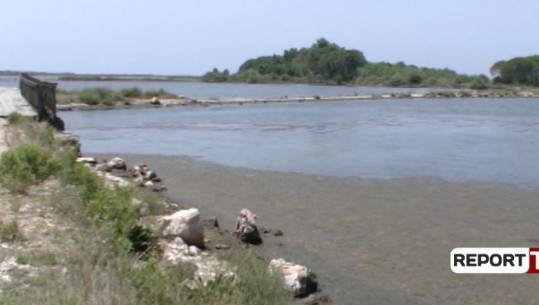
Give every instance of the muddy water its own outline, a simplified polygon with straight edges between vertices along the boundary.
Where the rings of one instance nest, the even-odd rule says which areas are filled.
[[[337,304],[533,304],[538,278],[524,275],[457,275],[450,272],[449,253],[454,247],[526,247],[537,245],[539,241],[539,192],[507,185],[445,181],[433,179],[395,179],[387,180],[344,178],[264,171],[227,167],[183,157],[149,156],[130,156],[126,158],[129,163],[145,161],[162,176],[169,188],[168,195],[186,205],[199,207],[204,215],[216,215],[220,220],[222,227],[232,229],[236,214],[241,208],[248,207],[258,214],[260,225],[282,229],[285,235],[279,238],[267,238],[263,248],[268,255],[281,257],[307,265],[319,275],[323,290],[332,295]]]

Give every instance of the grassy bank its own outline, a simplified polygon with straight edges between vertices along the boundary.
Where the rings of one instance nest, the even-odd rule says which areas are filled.
[[[184,280],[193,279],[193,268],[190,264],[167,265],[162,262],[154,243],[159,234],[139,225],[144,221],[132,205],[132,199],[137,198],[155,206],[161,204],[158,200],[132,187],[109,187],[88,168],[75,162],[76,148],[56,139],[50,128],[16,116],[10,116],[6,134],[10,148],[0,156],[0,236],[4,251],[0,255],[0,263],[10,267],[0,280],[0,304],[288,304],[291,300],[290,295],[283,290],[279,279],[268,274],[266,263],[249,250],[241,247],[233,247],[222,256],[233,268],[235,277],[219,276],[213,281],[194,290],[184,286]],[[150,208],[155,214],[164,209]]]
[[[124,89],[116,91],[105,88],[90,88],[79,91],[68,91],[58,90],[56,97],[58,104],[67,104],[80,103],[92,106],[102,105],[109,106],[119,103],[127,104],[136,99],[150,99],[154,97],[162,99],[173,98],[177,98],[177,96],[161,89],[159,90],[144,91],[138,88],[134,88]]]

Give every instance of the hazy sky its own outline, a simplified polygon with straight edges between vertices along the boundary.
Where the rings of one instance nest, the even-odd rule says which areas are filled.
[[[487,73],[494,61],[539,53],[539,0],[323,0],[188,0],[0,0],[0,69],[90,73],[138,73],[199,75],[215,67],[234,71],[247,59],[264,55],[278,54],[291,47],[308,47],[318,38],[323,37],[344,47],[361,50],[369,61],[405,62],[414,65],[442,68],[447,67],[463,73]]]

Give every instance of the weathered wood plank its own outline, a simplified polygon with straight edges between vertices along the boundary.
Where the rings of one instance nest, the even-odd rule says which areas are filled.
[[[31,105],[26,101],[21,94],[20,90],[17,88],[0,88],[0,117],[5,117],[11,113],[16,112],[24,116],[35,116],[38,114]]]

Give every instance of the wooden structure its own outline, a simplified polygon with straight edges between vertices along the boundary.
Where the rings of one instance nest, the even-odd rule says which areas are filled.
[[[37,119],[40,121],[46,121],[55,128],[62,130],[64,129],[64,123],[56,114],[56,89],[57,83],[48,82],[42,81],[33,77],[26,73],[20,75],[20,90],[22,95],[35,110],[37,113]]]

